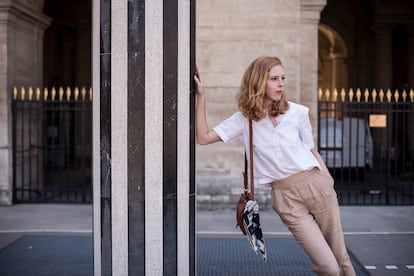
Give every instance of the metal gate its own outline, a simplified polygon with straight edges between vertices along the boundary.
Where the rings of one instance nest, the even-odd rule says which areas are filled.
[[[60,88],[57,92],[53,87],[49,94],[48,89],[41,90],[29,88],[27,92],[23,87],[19,92],[16,87],[13,92],[12,111],[13,159],[13,203],[29,202],[88,203],[92,200],[91,162],[91,106],[92,92],[76,88],[72,92],[70,88],[65,89]]]
[[[343,89],[340,93],[336,89],[332,92],[319,90],[318,113],[318,139],[319,151],[335,179],[335,187],[341,205],[414,205],[414,90],[398,92],[369,90],[364,91],[351,89],[347,92]]]

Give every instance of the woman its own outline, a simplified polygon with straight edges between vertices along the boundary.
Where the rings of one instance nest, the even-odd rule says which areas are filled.
[[[284,89],[285,72],[280,60],[275,57],[259,57],[251,63],[244,74],[238,96],[238,103],[239,111],[220,123],[212,129],[208,128],[206,117],[206,103],[203,82],[200,72],[197,68],[194,78],[197,90],[196,107],[196,140],[198,144],[209,144],[220,141],[226,142],[240,135],[243,136],[245,148],[249,156],[249,137],[248,130],[249,118],[253,123],[253,157],[254,163],[255,185],[259,187],[271,187],[273,209],[278,213],[281,219],[310,257],[312,270],[319,275],[355,275],[345,244],[340,219],[338,201],[333,187],[334,181],[320,155],[314,145],[311,126],[307,107],[287,101]]]

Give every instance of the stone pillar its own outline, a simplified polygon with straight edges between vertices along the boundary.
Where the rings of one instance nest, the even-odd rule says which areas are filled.
[[[158,1],[150,0],[120,1],[93,0],[93,87],[94,93],[93,114],[94,236],[94,275],[195,275],[195,216],[194,147],[193,123],[191,90],[194,59],[194,0]]]
[[[408,65],[407,72],[408,81],[407,86],[410,88],[414,88],[414,24],[410,24],[407,29],[408,31],[407,40],[408,38],[407,45],[407,56],[408,54],[407,61],[407,67]]]
[[[0,205],[8,204],[12,204],[12,188],[13,184],[12,173],[12,144],[11,105],[12,87],[30,86],[34,87],[42,85],[43,59],[43,39],[44,31],[50,23],[51,19],[42,13],[43,5],[43,0],[31,1],[15,0],[13,1],[0,1],[0,131]]]
[[[374,87],[377,89],[383,89],[385,91],[392,86],[392,79],[393,75],[392,72],[393,68],[392,57],[392,25],[386,23],[376,22],[372,27],[375,33],[374,37],[375,53],[375,64],[373,72],[374,76]]]
[[[407,30],[408,30],[407,43],[407,67],[408,65],[407,72],[407,91],[405,92],[410,93],[410,89],[414,89],[414,24],[409,24]],[[410,141],[414,141],[414,128],[412,123],[411,126],[408,127],[407,134],[409,141]],[[407,121],[410,122],[414,122],[414,112],[412,112],[407,114]],[[410,144],[409,142],[410,152],[411,156],[414,156],[414,143],[412,142]]]
[[[326,4],[326,0],[300,0],[300,39],[301,37],[300,46],[300,103],[301,103],[309,107],[310,111],[310,118],[313,129],[314,136],[316,141],[317,127],[317,106],[318,72],[318,25],[320,17],[320,13]]]

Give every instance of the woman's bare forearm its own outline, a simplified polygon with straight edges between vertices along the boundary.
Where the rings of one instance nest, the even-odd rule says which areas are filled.
[[[194,78],[197,92],[196,97],[196,127],[196,142],[199,144],[208,144],[220,141],[219,137],[214,131],[209,129],[206,116],[206,102],[203,83],[200,71],[199,73],[198,66]]]

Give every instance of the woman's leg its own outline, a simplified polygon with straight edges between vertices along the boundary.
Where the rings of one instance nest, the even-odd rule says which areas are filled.
[[[341,275],[350,276],[354,276],[355,272],[349,257],[345,243],[340,218],[339,206],[336,194],[333,188],[333,179],[318,172],[315,176],[316,180],[311,186],[312,194],[316,195],[320,192],[320,198],[322,204],[315,202],[308,205],[310,211],[314,217],[324,237],[336,258],[340,268]]]
[[[299,183],[297,182],[292,186],[288,185],[289,187],[284,188],[286,185],[274,186],[272,190],[272,204],[273,208],[279,215],[284,223],[289,229],[310,258],[311,262],[312,270],[319,275],[340,275],[338,263],[332,251],[321,232],[319,227],[305,205],[301,202],[300,187],[294,187]]]
[[[351,276],[355,275],[345,244],[339,216],[339,209],[336,194],[333,188],[333,179],[320,173],[318,169],[299,173],[281,181],[274,182],[272,186],[272,204],[273,208],[279,215],[284,223],[292,232],[296,240],[300,243],[311,259],[313,270],[320,275],[344,275]]]
[[[286,223],[295,238],[303,248],[310,258],[312,270],[318,274],[316,275],[325,275],[327,276],[340,275],[340,269],[337,261],[330,247],[323,236],[319,227],[311,214],[306,214],[299,222],[293,223],[288,222]]]

